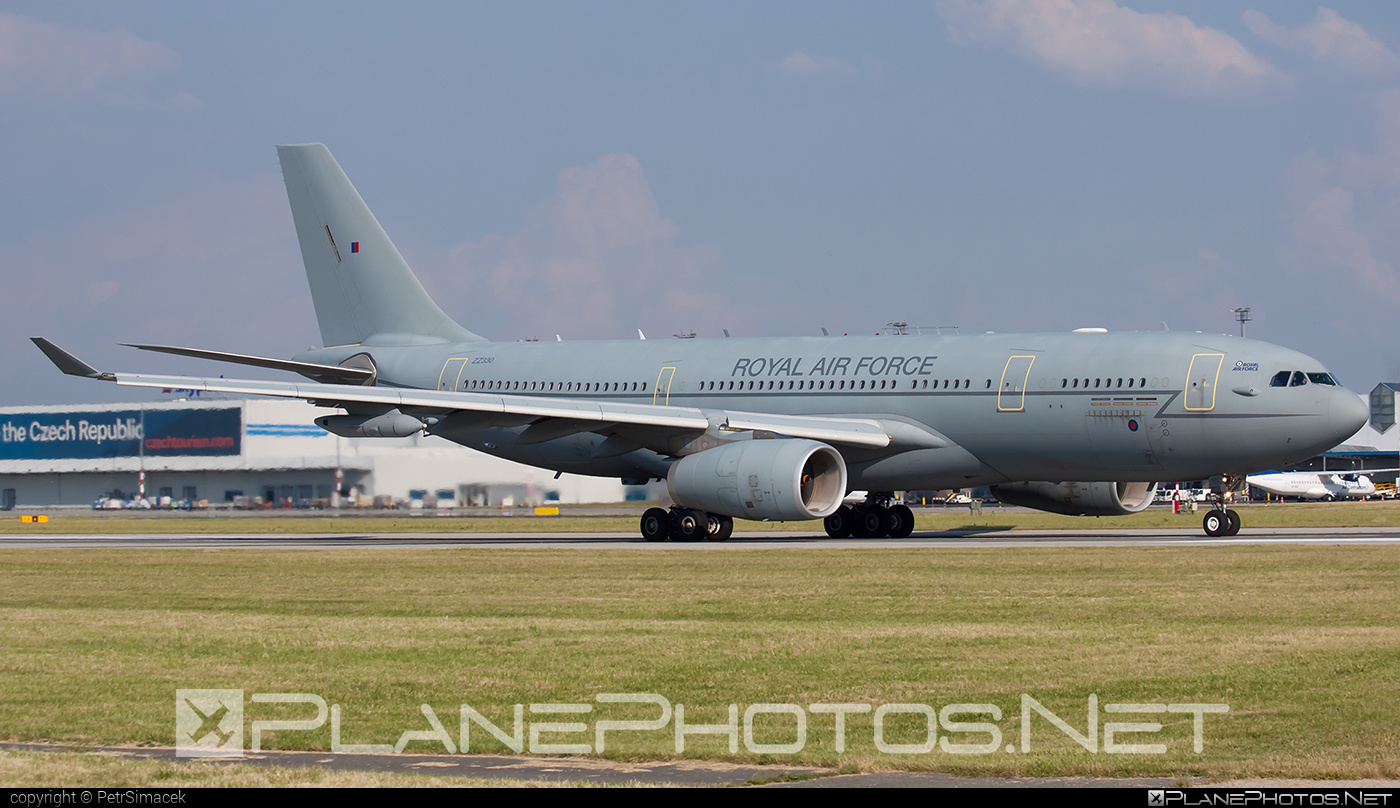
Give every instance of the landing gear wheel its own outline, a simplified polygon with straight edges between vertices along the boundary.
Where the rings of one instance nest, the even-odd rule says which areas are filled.
[[[707,535],[709,528],[708,515],[703,511],[692,509],[684,509],[677,512],[672,519],[671,528],[671,538],[678,542],[695,542],[702,541]]]
[[[892,520],[887,510],[879,507],[865,507],[857,510],[855,524],[854,535],[859,538],[880,538],[888,535],[892,526]]]
[[[848,538],[852,535],[856,519],[855,509],[848,505],[843,504],[833,513],[824,519],[824,528],[830,537],[839,539]]]
[[[1238,534],[1241,527],[1242,521],[1238,513],[1232,510],[1226,510],[1225,512],[1228,522],[1228,526],[1224,535],[1229,536],[1233,536]]]
[[[1203,528],[1206,534],[1211,537],[1219,537],[1227,534],[1230,525],[1230,521],[1225,511],[1215,510],[1211,510],[1205,516],[1203,520]]]
[[[670,531],[670,516],[666,510],[659,508],[650,508],[642,516],[640,526],[642,537],[649,542],[662,542],[668,539]]]
[[[914,517],[911,509],[904,505],[900,504],[889,507],[888,512],[892,522],[892,526],[888,532],[889,538],[900,539],[907,538],[912,534],[914,526]]]
[[[712,514],[707,514],[707,540],[717,542],[726,541],[733,534],[733,521],[731,517]]]

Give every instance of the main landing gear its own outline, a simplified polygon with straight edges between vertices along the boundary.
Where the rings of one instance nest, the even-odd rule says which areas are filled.
[[[643,514],[640,525],[642,537],[650,542],[661,542],[670,539],[677,542],[726,541],[733,533],[733,521],[731,517],[708,513],[697,509],[674,507],[668,511],[661,508],[650,508]]]
[[[902,504],[889,505],[894,494],[886,492],[870,494],[863,505],[844,504],[824,520],[824,526],[828,535],[834,538],[907,538],[913,531],[914,522],[912,510]]]
[[[1212,507],[1203,518],[1203,530],[1210,537],[1234,536],[1239,533],[1241,526],[1241,518],[1236,511],[1226,508],[1225,501],[1227,493],[1244,489],[1245,479],[1239,476],[1222,475],[1211,480],[1212,496]]]

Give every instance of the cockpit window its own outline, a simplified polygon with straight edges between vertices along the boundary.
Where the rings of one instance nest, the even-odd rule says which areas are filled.
[[[1320,384],[1334,386],[1338,386],[1337,383],[1329,373],[1307,373],[1308,380],[1315,384]]]
[[[1290,371],[1285,370],[1277,373],[1271,378],[1270,385],[1272,387],[1284,387],[1288,386],[1289,379],[1291,375]]]
[[[1306,374],[1300,371],[1294,371],[1291,379],[1290,386],[1293,387],[1302,386],[1308,383]]]

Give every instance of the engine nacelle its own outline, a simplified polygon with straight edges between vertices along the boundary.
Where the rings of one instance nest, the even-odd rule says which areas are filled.
[[[1142,512],[1152,503],[1158,483],[1130,482],[1021,482],[990,487],[992,492],[1001,502],[1060,514],[1094,516],[1124,515]]]
[[[831,446],[811,440],[793,439],[762,439],[731,443],[686,456],[673,463],[667,475],[668,489],[673,500],[680,505],[722,515],[749,519],[785,521],[824,518],[837,510],[846,494],[847,470],[842,456]]]

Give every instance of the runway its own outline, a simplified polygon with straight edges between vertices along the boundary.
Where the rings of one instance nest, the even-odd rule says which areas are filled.
[[[1210,538],[1195,530],[970,531],[964,530],[917,534],[905,539],[836,539],[810,532],[738,532],[726,543],[649,543],[634,535],[617,533],[402,533],[366,534],[338,533],[252,534],[12,534],[0,535],[0,549],[295,549],[302,550],[519,548],[523,549],[596,550],[643,549],[659,552],[708,552],[785,549],[929,549],[1219,546],[1400,544],[1400,528],[1250,528],[1231,538]]]

